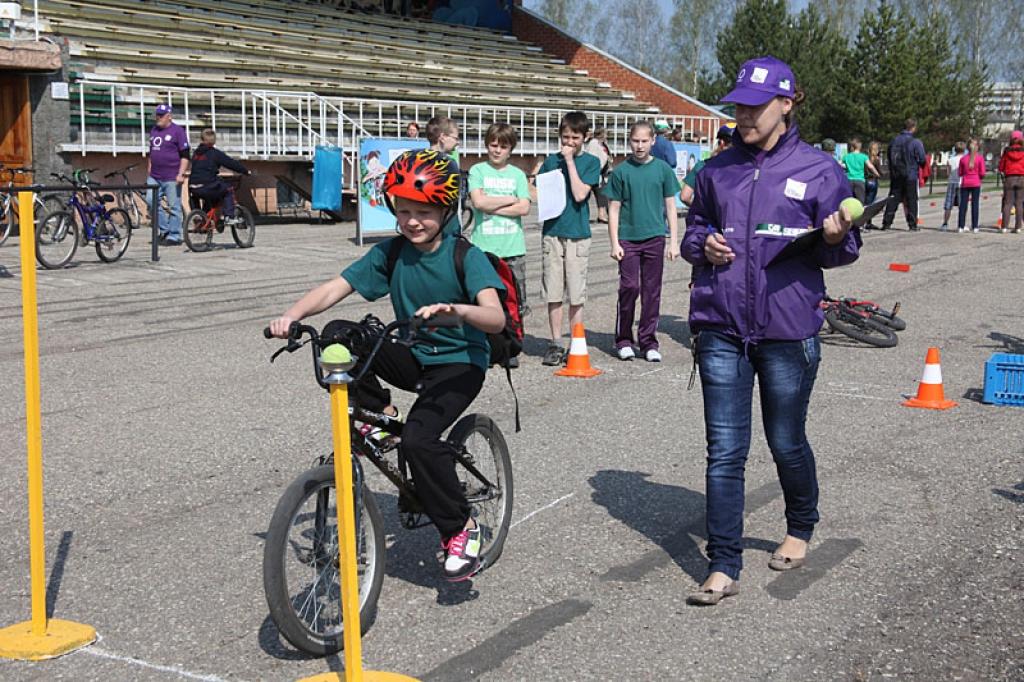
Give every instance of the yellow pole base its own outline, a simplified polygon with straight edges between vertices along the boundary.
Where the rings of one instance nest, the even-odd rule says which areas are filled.
[[[96,639],[95,629],[90,626],[64,620],[48,619],[45,634],[41,636],[33,634],[32,622],[28,621],[0,629],[0,657],[24,660],[41,660],[57,657],[93,643]]]
[[[362,679],[366,682],[420,682],[415,678],[410,677],[397,673],[383,672],[377,671],[362,671]],[[311,677],[303,678],[298,682],[344,682],[344,678],[338,673],[330,672],[319,674]]]

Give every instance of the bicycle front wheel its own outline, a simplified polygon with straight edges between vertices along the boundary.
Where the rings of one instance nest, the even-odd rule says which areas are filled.
[[[73,258],[79,242],[79,229],[72,213],[62,210],[47,214],[40,222],[36,230],[36,254],[38,262],[48,269],[58,269],[63,267]]]
[[[481,569],[495,563],[501,555],[510,525],[513,502],[513,481],[510,455],[504,436],[495,422],[485,415],[471,414],[465,416],[452,428],[447,441],[456,448],[456,472],[471,508],[473,517],[481,528],[483,541],[480,555]]]
[[[207,218],[206,213],[197,209],[190,212],[184,221],[183,238],[186,245],[192,252],[204,252],[210,249],[212,245],[214,226]]]
[[[878,347],[895,347],[898,343],[898,338],[894,329],[871,319],[849,316],[845,316],[835,310],[826,310],[825,318],[832,329],[856,340]]]
[[[127,250],[131,237],[132,223],[128,213],[121,209],[109,209],[106,217],[98,223],[95,241],[95,247],[98,257],[103,261],[109,263],[115,262],[121,258]]]
[[[143,216],[140,208],[136,200],[137,192],[130,190],[126,190],[116,194],[117,203],[119,208],[127,212],[131,220],[131,229],[134,229],[142,224]]]
[[[236,215],[235,219],[231,224],[231,230],[233,238],[239,248],[249,248],[253,246],[255,234],[255,224],[253,215],[248,208],[241,206],[235,206]]]
[[[285,639],[300,650],[318,656],[330,655],[342,649],[344,628],[340,586],[336,491],[334,465],[323,465],[305,472],[288,487],[277,505],[267,534],[263,564],[265,594],[272,619]],[[372,493],[364,486],[358,498],[356,521],[356,547],[359,588],[361,632],[365,633],[371,623],[384,579],[385,541],[383,520]]]

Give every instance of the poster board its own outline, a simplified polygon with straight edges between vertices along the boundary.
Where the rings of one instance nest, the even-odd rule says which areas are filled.
[[[361,138],[359,142],[358,167],[359,174],[357,187],[358,195],[357,234],[358,243],[362,245],[365,236],[386,236],[395,234],[396,220],[384,201],[383,182],[386,171],[393,160],[406,151],[424,149],[428,147],[428,142],[424,139],[382,138]]]
[[[687,174],[699,160],[707,157],[708,153],[706,149],[702,148],[700,144],[689,142],[674,142],[677,164],[674,170],[679,183],[680,189],[682,188],[683,180]],[[677,193],[675,199],[677,210],[682,210],[684,206]]]

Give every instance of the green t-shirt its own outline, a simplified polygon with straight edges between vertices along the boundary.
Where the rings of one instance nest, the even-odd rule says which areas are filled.
[[[850,181],[865,181],[865,165],[868,159],[866,154],[859,152],[850,152],[842,157],[842,163],[845,167],[847,176]]]
[[[474,209],[474,225],[470,238],[475,245],[484,250],[503,258],[522,256],[526,254],[526,244],[521,217],[512,217],[490,214]],[[530,193],[527,177],[522,170],[510,164],[500,170],[485,161],[474,165],[469,172],[468,186],[469,192],[481,189],[486,196],[511,196],[520,199],[530,199]]]
[[[387,276],[387,256],[392,239],[376,244],[368,253],[342,271],[341,276],[364,298],[372,302],[390,293],[396,319],[408,319],[421,307],[437,303],[474,303],[479,292],[487,287],[502,291],[505,287],[484,253],[476,248],[469,248],[464,261],[465,287],[458,281],[453,254],[455,238],[445,237],[436,251],[424,254],[408,242],[400,251],[390,285]],[[471,364],[486,370],[489,364],[490,349],[485,332],[466,324],[459,328],[439,328],[433,331],[423,329],[418,334],[429,343],[415,346],[411,350],[421,365]],[[472,300],[467,302],[466,291]]]
[[[565,179],[566,191],[566,207],[559,217],[546,220],[543,226],[542,233],[547,236],[581,239],[591,237],[589,214],[589,198],[578,203],[573,196],[565,160],[561,154],[556,153],[547,157],[539,172],[542,173],[560,169]],[[600,160],[591,154],[584,152],[574,158],[578,175],[583,183],[594,189],[600,182]]]
[[[639,163],[631,157],[614,168],[604,192],[608,200],[621,202],[618,237],[622,241],[640,241],[665,235],[665,198],[672,197],[679,191],[678,181],[672,168],[662,160],[654,158],[645,163]]]
[[[686,175],[683,180],[683,185],[690,187],[691,189],[695,189],[696,175],[705,165],[706,161],[703,159],[698,161],[690,171]]]

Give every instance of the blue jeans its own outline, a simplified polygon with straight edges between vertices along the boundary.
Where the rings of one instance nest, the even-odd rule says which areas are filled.
[[[697,355],[703,391],[707,447],[706,497],[707,513],[707,551],[710,561],[710,572],[721,571],[736,581],[742,568],[742,549],[745,465],[751,441],[752,396],[755,374],[758,378],[763,425],[783,490],[788,535],[808,541],[819,518],[817,509],[818,489],[814,456],[805,434],[807,410],[820,359],[820,341],[816,335],[803,341],[763,341],[745,348],[742,339],[703,329],[697,337]]]
[[[153,191],[158,193],[156,200],[158,204],[162,196],[166,196],[170,209],[170,217],[163,210],[158,210],[159,222],[158,227],[160,235],[176,241],[182,241],[182,221],[181,186],[175,180],[159,181],[149,177],[146,183],[153,187],[147,198],[150,208],[153,204]]]

